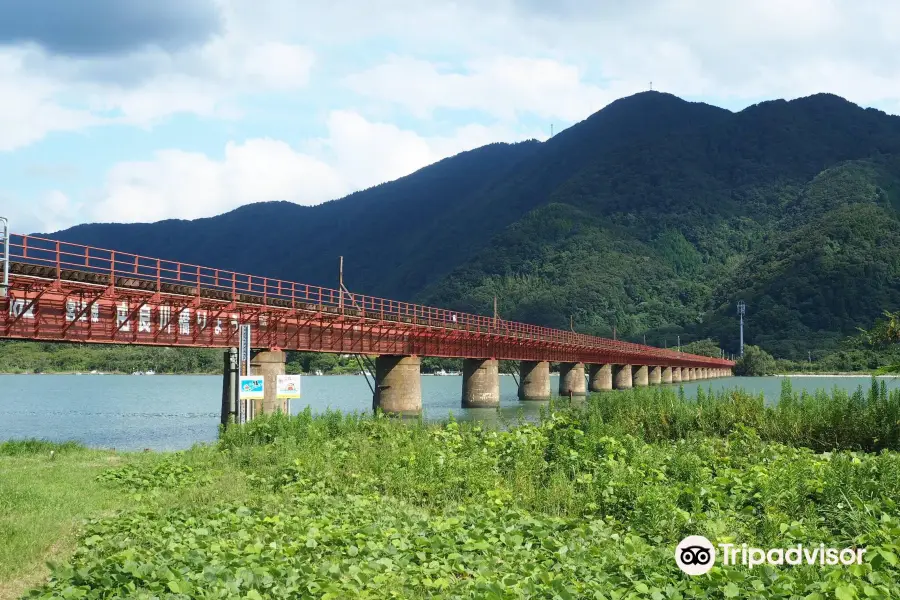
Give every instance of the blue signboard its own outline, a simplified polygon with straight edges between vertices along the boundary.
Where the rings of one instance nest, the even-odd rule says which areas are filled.
[[[241,400],[247,400],[264,399],[264,390],[265,384],[264,377],[260,376],[241,376],[239,386],[239,395]]]

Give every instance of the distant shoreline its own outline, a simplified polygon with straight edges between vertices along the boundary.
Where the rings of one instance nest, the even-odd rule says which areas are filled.
[[[813,378],[817,377],[832,378],[848,378],[871,377],[887,378],[900,377],[900,374],[888,374],[876,375],[872,373],[803,373],[799,373],[776,374],[771,376],[776,377],[808,377]]]

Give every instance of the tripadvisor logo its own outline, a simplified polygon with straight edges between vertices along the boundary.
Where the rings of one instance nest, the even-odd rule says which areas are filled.
[[[693,535],[685,538],[677,545],[675,552],[675,556],[676,562],[681,570],[689,575],[700,575],[708,572],[714,566],[716,551],[712,543],[706,537]]]
[[[766,550],[749,546],[745,544],[722,543],[717,545],[722,558],[722,564],[727,566],[740,564],[749,568],[765,564],[772,565],[798,565],[802,564],[828,566],[861,564],[866,548],[846,548],[842,549],[826,548],[823,543],[809,548],[801,544],[787,548],[775,548]],[[716,547],[704,536],[688,536],[679,543],[675,551],[676,562],[681,570],[689,575],[700,575],[708,572],[715,563],[717,552]]]

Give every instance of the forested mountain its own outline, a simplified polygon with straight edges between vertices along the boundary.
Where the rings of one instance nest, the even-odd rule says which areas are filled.
[[[746,339],[782,357],[806,356],[808,350],[834,347],[842,337],[870,324],[886,310],[900,310],[900,220],[900,118],[857,106],[830,94],[761,103],[737,113],[655,92],[645,92],[616,102],[543,143],[494,144],[441,161],[404,178],[314,208],[272,202],[250,205],[215,218],[140,225],[84,225],[55,234],[61,239],[334,286],[338,254],[345,255],[345,278],[353,291],[428,302],[488,314],[496,293],[503,317],[567,328],[571,314],[579,331],[609,335],[615,325],[619,336],[672,346],[679,334],[683,342],[710,335],[733,351],[738,337],[733,308],[737,298],[748,303]],[[250,251],[241,246],[250,225],[262,234],[250,238]]]

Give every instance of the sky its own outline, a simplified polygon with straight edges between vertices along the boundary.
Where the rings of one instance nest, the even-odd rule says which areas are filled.
[[[427,0],[135,0],[0,0],[0,216],[9,217],[13,232],[50,232],[84,222],[151,222],[169,218],[206,218],[252,202],[283,200],[312,205],[403,176],[440,159],[487,143],[542,139],[587,117],[616,99],[652,88],[735,110],[765,100],[827,92],[898,115],[900,107],[900,2],[863,0]]]

